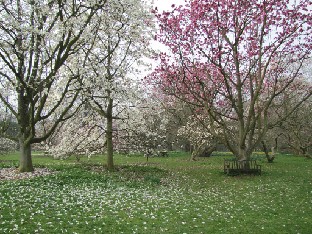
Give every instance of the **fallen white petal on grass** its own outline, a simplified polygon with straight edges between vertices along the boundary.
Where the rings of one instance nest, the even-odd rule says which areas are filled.
[[[44,176],[54,174],[58,172],[54,171],[53,171],[47,168],[35,168],[34,172],[28,172],[20,173],[17,168],[13,167],[9,168],[4,168],[0,169],[0,180],[10,180],[23,179],[27,179],[39,176]]]

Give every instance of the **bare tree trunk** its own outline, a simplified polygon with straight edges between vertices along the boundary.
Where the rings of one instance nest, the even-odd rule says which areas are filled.
[[[275,157],[276,149],[273,145],[271,148],[271,153],[272,157]]]
[[[300,155],[301,155],[305,156],[307,152],[307,147],[301,146],[300,147]]]
[[[202,148],[201,153],[200,151],[198,156],[201,157],[210,157],[212,153],[216,150],[216,144],[211,144],[213,145],[209,145]]]
[[[171,141],[167,141],[166,147],[167,151],[173,151],[173,146]]]
[[[31,145],[29,144],[25,144],[24,142],[24,138],[23,140],[21,136],[19,141],[20,145],[20,158],[19,171],[22,172],[30,172],[34,171],[33,164],[32,165],[31,150]]]
[[[265,141],[261,141],[261,142],[263,149],[264,152],[266,156],[268,163],[273,163],[275,157],[274,156],[274,152],[271,153],[273,153],[271,157],[269,154],[269,151],[267,145],[266,147]],[[274,149],[274,147],[271,148]]]
[[[191,152],[191,146],[190,142],[186,141],[188,142],[185,142],[183,146],[183,150],[186,152]]]
[[[191,154],[191,159],[189,160],[193,161],[197,161],[196,160],[197,153],[196,155],[197,150],[195,149]]]
[[[20,113],[21,119],[19,125],[20,123],[19,136],[20,157],[19,170],[21,172],[30,172],[34,171],[33,165],[32,163],[31,148],[31,144],[28,138],[30,138],[31,134],[31,133],[28,126],[29,122],[27,110],[24,105],[20,103]]]
[[[113,100],[111,99],[109,99],[109,103],[107,109],[107,116],[106,121],[107,119],[106,139],[107,147],[107,166],[108,170],[112,171],[114,170],[113,151],[113,121],[112,114],[113,104]]]
[[[191,154],[191,161],[196,161],[196,159],[200,150],[200,149],[202,145],[193,145],[193,150]]]
[[[239,146],[239,150],[238,161],[241,161],[248,160],[250,157],[247,155],[246,148],[245,146],[241,146],[240,148]]]

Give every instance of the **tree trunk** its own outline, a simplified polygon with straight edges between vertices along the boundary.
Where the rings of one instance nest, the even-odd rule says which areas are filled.
[[[243,168],[247,170],[250,169],[250,165],[247,161],[251,159],[251,152],[246,149],[246,146],[244,142],[243,145],[242,143],[238,150],[238,156],[237,158],[238,162],[241,166],[241,168]]]
[[[112,116],[113,100],[109,98],[109,102],[107,110],[107,116],[106,121],[107,119],[106,134],[107,152],[107,167],[109,171],[113,171],[114,170],[113,153],[113,120]]]
[[[26,93],[26,90],[22,87],[19,88],[18,99],[18,112],[19,116],[18,120],[19,128],[19,134],[20,160],[19,171],[22,172],[30,172],[34,171],[31,154],[31,145],[30,140],[32,136],[32,131],[31,133],[32,128],[30,124],[30,117],[29,110],[30,102],[28,96],[24,93]]]
[[[300,146],[300,155],[301,155],[305,156],[307,152],[307,147]]]
[[[212,153],[216,150],[216,144],[214,144],[212,145],[203,147],[203,149],[199,153],[198,157],[210,157]]]
[[[23,139],[20,139],[19,144],[20,142],[20,160],[19,171],[22,172],[33,172],[34,170],[32,162],[31,151],[31,145],[29,144],[25,144]]]
[[[31,145],[27,138],[30,137],[31,132],[31,128],[28,127],[30,122],[29,117],[30,117],[29,112],[29,107],[31,98],[27,94],[25,85],[20,80],[24,81],[24,65],[25,55],[23,49],[23,40],[22,31],[18,30],[16,41],[17,45],[18,63],[18,68],[17,70],[19,79],[18,80],[17,94],[18,92],[18,114],[17,118],[19,126],[19,133],[20,155],[20,159],[19,172],[30,172],[35,171],[32,164],[31,149]],[[17,11],[17,15],[18,23],[21,24],[22,22],[22,8],[21,1],[16,1]]]
[[[197,154],[198,148],[194,147],[194,150],[191,155],[191,161],[196,161]]]
[[[274,158],[276,153],[276,149],[273,145],[271,148],[271,156],[272,154],[271,159],[273,157]]]
[[[192,161],[196,161],[196,159],[200,151],[200,149],[202,146],[202,144],[198,145],[193,145],[193,150],[191,155],[191,159]]]
[[[247,147],[243,146],[239,148],[238,162],[239,161],[249,160],[250,159],[250,155],[247,155],[246,148]]]
[[[191,146],[190,142],[186,141],[183,145],[183,150],[186,152],[193,152],[191,150]]]
[[[167,151],[173,151],[173,146],[171,141],[167,141],[166,147]]]
[[[269,151],[267,145],[266,147],[265,141],[261,141],[261,142],[263,149],[264,152],[266,156],[268,163],[273,163],[274,159],[274,153],[271,157],[269,154]],[[272,147],[273,149],[275,148],[273,147]]]

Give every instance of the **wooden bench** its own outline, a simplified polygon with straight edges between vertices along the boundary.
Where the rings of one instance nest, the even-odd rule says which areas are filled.
[[[166,151],[159,151],[158,154],[160,157],[168,157],[168,152]]]
[[[225,159],[224,162],[224,173],[228,175],[250,174],[261,175],[261,165],[258,164],[256,160],[244,160],[242,161]]]
[[[149,157],[167,157],[169,156],[167,151],[158,151],[153,154],[153,152],[151,151],[146,151],[148,152],[144,154],[144,158],[145,156],[148,162]]]

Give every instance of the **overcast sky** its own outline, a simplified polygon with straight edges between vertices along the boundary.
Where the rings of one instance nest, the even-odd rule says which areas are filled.
[[[173,4],[175,4],[177,6],[182,5],[184,4],[184,0],[154,0],[154,4],[159,10],[161,12],[164,10],[168,11],[168,10],[172,9],[171,6]]]

